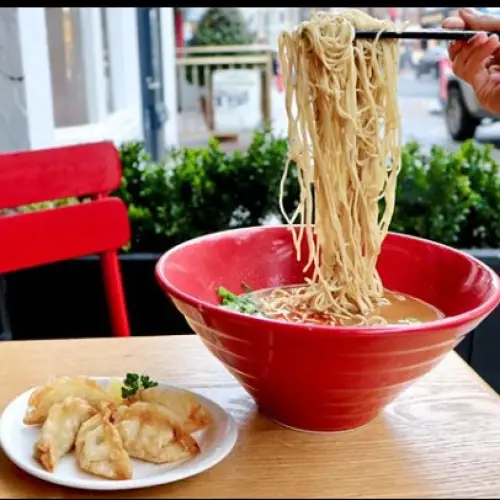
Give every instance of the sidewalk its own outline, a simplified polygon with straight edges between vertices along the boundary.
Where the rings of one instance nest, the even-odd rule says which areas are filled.
[[[190,112],[178,117],[181,123],[180,132],[180,147],[187,147],[196,148],[206,146],[211,135],[208,129],[204,124],[204,119],[202,115],[195,112]],[[280,93],[273,83],[271,90],[271,124],[273,131],[276,135],[286,135],[287,127],[287,121],[284,98],[284,93]],[[246,149],[250,143],[253,132],[250,131],[239,134],[236,141],[228,142],[221,142],[221,146],[224,150],[229,152],[239,149]],[[196,130],[197,134],[189,137],[189,130]]]

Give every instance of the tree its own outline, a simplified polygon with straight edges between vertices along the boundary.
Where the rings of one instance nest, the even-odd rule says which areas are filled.
[[[189,42],[189,46],[226,45],[242,45],[254,43],[255,34],[250,31],[247,26],[239,8],[220,8],[212,7],[207,10],[202,17],[193,36]]]
[[[241,12],[238,8],[221,8],[211,7],[203,15],[199,23],[193,36],[189,41],[187,45],[192,46],[212,46],[235,45],[246,45],[254,43],[255,39],[255,34],[249,30]],[[202,66],[198,66],[198,84],[201,88],[205,86],[205,73]],[[186,78],[189,83],[194,84],[193,72],[196,68],[190,65],[186,69]],[[232,54],[203,53],[203,57],[227,56]],[[230,66],[222,65],[221,69],[226,69]],[[213,70],[211,68],[209,72],[210,76]]]

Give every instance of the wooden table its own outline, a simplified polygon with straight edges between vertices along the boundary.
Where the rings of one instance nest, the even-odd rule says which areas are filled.
[[[190,479],[165,486],[119,493],[119,497],[152,498],[238,498],[361,498],[500,498],[500,398],[453,352],[437,368],[408,390],[372,423],[356,431],[327,435],[300,433],[282,428],[259,414],[252,400],[195,336],[43,341],[0,343],[0,409],[4,408],[12,398],[32,386],[43,383],[50,375],[122,375],[127,371],[146,372],[155,378],[192,388],[222,404],[233,416],[239,425],[240,435],[234,450],[225,460],[210,470]],[[14,466],[0,450],[0,498],[42,498],[113,497],[113,494],[66,489],[35,479]]]

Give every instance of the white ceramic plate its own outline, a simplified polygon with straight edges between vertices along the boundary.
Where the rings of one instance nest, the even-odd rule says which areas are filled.
[[[40,432],[40,426],[26,426],[22,422],[30,395],[34,388],[20,395],[7,406],[0,419],[0,443],[7,456],[20,468],[36,477],[59,485],[90,490],[121,490],[148,487],[169,483],[196,475],[214,466],[230,453],[237,439],[237,428],[233,419],[221,406],[199,394],[195,394],[212,416],[212,422],[209,427],[193,434],[200,446],[202,452],[191,460],[177,464],[154,464],[132,459],[134,468],[133,479],[127,480],[110,480],[91,475],[79,469],[73,452],[63,457],[58,463],[53,473],[46,471],[33,457],[33,449]],[[109,381],[110,377],[91,377],[105,387]],[[174,387],[167,384],[160,383],[160,387]]]

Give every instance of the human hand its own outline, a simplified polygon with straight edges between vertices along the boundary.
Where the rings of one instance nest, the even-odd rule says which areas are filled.
[[[500,31],[500,17],[489,15],[483,15],[475,10],[462,8],[459,12],[459,17],[450,17],[445,19],[442,24],[443,28],[450,29],[470,29],[480,32],[467,41],[455,41],[450,44],[449,51],[453,72],[460,78],[470,84],[473,88],[481,105],[490,112],[500,114],[500,46],[499,37],[495,34],[488,36],[486,31]]]

